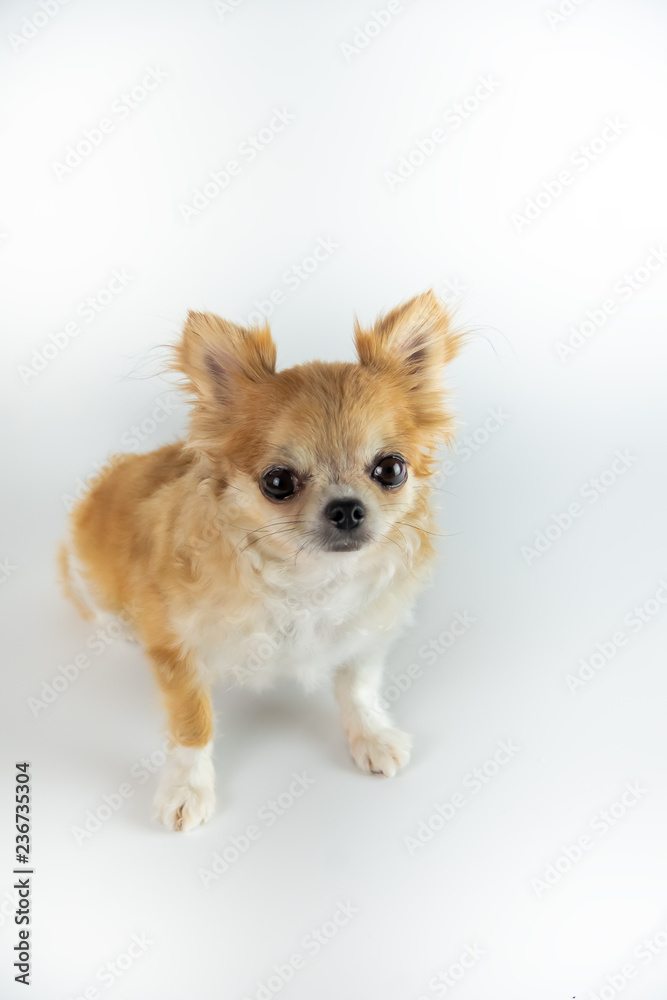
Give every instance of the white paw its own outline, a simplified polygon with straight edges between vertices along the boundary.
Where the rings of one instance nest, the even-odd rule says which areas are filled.
[[[350,738],[350,750],[353,758],[360,769],[365,773],[379,773],[391,778],[398,769],[409,761],[412,739],[408,734],[396,729],[387,728],[376,732],[366,732]]]
[[[214,771],[211,756],[211,744],[202,749],[176,747],[171,751],[160,779],[154,802],[156,818],[171,831],[186,831],[192,829],[208,821],[213,814],[215,806]]]
[[[155,808],[156,818],[169,829],[176,831],[187,831],[208,821],[214,813],[215,797],[212,788],[196,788],[190,785],[174,785],[167,787],[161,786],[155,799]]]

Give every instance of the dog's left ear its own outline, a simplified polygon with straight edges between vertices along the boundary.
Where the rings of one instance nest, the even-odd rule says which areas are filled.
[[[410,389],[435,390],[439,385],[443,369],[459,352],[464,335],[454,331],[449,313],[432,290],[414,298],[378,319],[372,328],[363,330],[355,319],[355,339],[359,360],[362,365],[380,369],[391,369],[409,384]]]

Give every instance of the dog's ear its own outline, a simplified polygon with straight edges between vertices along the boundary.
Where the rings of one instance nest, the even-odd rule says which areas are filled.
[[[188,316],[181,339],[176,348],[173,368],[185,374],[191,389],[202,402],[226,405],[231,402],[236,388],[243,383],[258,383],[275,373],[276,361],[276,349],[268,326],[245,328],[224,320],[212,313],[200,313],[190,311]]]
[[[372,328],[364,330],[355,319],[355,340],[359,361],[362,365],[379,369],[390,369],[404,380],[411,389],[428,391],[438,389],[444,367],[459,353],[463,336],[453,330],[450,314],[431,290],[390,311],[386,316],[380,316]]]

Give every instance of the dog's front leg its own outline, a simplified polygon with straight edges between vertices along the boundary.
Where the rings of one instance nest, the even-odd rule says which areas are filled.
[[[192,664],[169,647],[151,647],[148,652],[155,675],[164,698],[168,720],[168,730],[172,745],[161,775],[154,803],[156,816],[168,829],[185,831],[206,822],[212,816],[215,804],[214,769],[212,761],[213,733],[212,709],[208,692],[202,685]]]
[[[381,690],[383,670],[383,660],[381,656],[373,656],[348,662],[339,668],[335,677],[335,691],[340,706],[343,726],[348,738],[351,755],[361,770],[367,773],[379,773],[390,777],[408,761],[412,742],[409,735],[395,728],[390,717],[384,708]]]

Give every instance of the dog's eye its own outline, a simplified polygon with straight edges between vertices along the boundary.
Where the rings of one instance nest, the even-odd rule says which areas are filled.
[[[400,486],[407,480],[407,464],[400,456],[392,455],[381,458],[376,464],[372,473],[372,478],[383,486],[388,488]]]
[[[260,487],[263,493],[268,497],[275,500],[284,500],[292,496],[296,492],[298,484],[296,477],[292,471],[286,468],[273,468],[263,474],[260,480]]]

